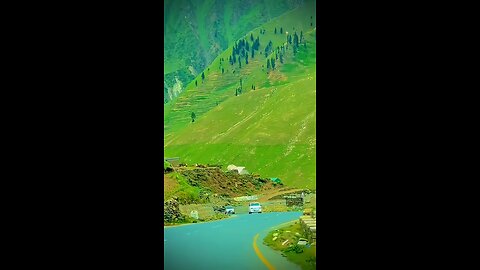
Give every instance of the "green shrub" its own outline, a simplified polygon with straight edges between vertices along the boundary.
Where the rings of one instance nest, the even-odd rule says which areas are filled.
[[[303,247],[296,244],[294,245],[293,245],[287,248],[285,251],[288,252],[302,253],[304,252]]]
[[[168,172],[173,171],[173,167],[169,162],[165,161],[164,162],[164,172]]]

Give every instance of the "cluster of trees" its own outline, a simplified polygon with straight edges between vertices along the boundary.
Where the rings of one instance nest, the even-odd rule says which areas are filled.
[[[273,70],[275,70],[275,58],[273,57],[269,59],[267,59],[267,71],[271,68]]]
[[[287,38],[287,43],[293,45],[293,51],[294,55],[297,53],[301,42],[304,41],[304,46],[306,49],[306,42],[303,37],[303,31],[300,32],[300,38],[298,35],[296,31],[295,31],[292,39],[292,35],[288,35]]]
[[[254,58],[255,52],[255,50],[259,51],[260,42],[258,36],[255,40],[253,37],[253,34],[251,34],[250,39],[253,42],[251,46],[247,39],[243,39],[235,43],[233,47],[232,54],[229,58],[229,64],[234,65],[238,60],[239,66],[241,69],[242,62],[242,58],[246,59],[245,60],[245,64],[248,64],[249,55],[251,50],[251,58]]]
[[[283,34],[283,27],[280,27],[280,32],[279,30],[280,34]],[[275,26],[274,33],[275,34],[277,34],[277,29]]]

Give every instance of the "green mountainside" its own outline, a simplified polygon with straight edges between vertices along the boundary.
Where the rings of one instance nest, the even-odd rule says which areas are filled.
[[[230,0],[165,0],[164,6],[164,103],[168,102],[180,94],[189,82],[206,68],[216,56],[225,50],[248,31],[259,26],[277,16],[302,4],[303,0],[246,0],[242,1]]]
[[[252,173],[257,173],[264,177],[278,177],[287,185],[294,187],[315,189],[316,167],[316,110],[315,106],[316,88],[316,20],[315,0],[306,0],[303,4],[257,27],[243,31],[239,39],[229,43],[229,47],[217,55],[211,64],[197,74],[186,86],[184,91],[176,98],[164,106],[164,156],[179,157],[184,163],[203,163],[244,166]],[[248,56],[248,64],[243,56],[232,65],[229,61],[234,46],[238,48],[240,41],[247,41],[252,47],[251,35],[254,40],[258,38],[260,43],[252,58],[250,48]],[[295,53],[292,40],[295,34],[300,41]],[[267,68],[267,60],[274,58],[275,69]],[[282,55],[283,64],[280,62],[279,55]],[[192,123],[192,112],[196,117]],[[205,76],[202,80],[202,71]],[[266,51],[266,47],[272,48]]]

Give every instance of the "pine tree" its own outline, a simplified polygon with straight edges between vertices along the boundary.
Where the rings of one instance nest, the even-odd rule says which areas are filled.
[[[275,59],[278,60],[278,55],[279,54],[275,53]]]
[[[192,112],[191,115],[192,122],[195,122],[196,116],[194,112]]]
[[[224,74],[224,68],[222,66],[222,74]]]
[[[281,26],[280,30],[280,34],[283,34],[283,28]]]
[[[195,81],[195,85],[198,86],[197,81],[196,79]]]
[[[238,58],[239,68],[241,68],[241,60],[240,55]]]
[[[255,50],[257,50],[258,52],[260,44],[259,39],[259,37],[257,37],[255,41]]]
[[[279,62],[283,64],[283,56],[281,53],[279,58],[281,58],[279,60],[281,61]]]
[[[246,51],[249,51],[250,50],[250,46],[248,42],[249,41],[246,41],[245,46]]]
[[[272,56],[271,61],[271,66],[274,71],[275,68],[275,60]]]
[[[254,51],[255,51],[252,45],[251,59],[252,58],[253,60],[254,56]]]
[[[274,33],[275,34],[277,34],[277,28],[275,26]]]
[[[203,71],[201,76],[202,78],[202,82],[205,78],[204,72]]]
[[[267,71],[270,67],[270,61],[271,60],[267,59]]]
[[[246,64],[248,64],[248,54],[246,54],[245,57]]]
[[[254,40],[253,33],[252,32],[250,38],[253,43]]]

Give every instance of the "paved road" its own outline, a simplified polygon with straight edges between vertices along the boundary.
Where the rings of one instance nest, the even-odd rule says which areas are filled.
[[[269,269],[256,253],[253,245],[255,236],[259,234],[256,244],[258,248],[267,261],[277,270],[297,270],[301,268],[287,260],[278,253],[263,245],[263,239],[272,227],[297,219],[301,216],[301,212],[283,212],[281,213],[240,214],[228,219],[212,222],[164,228],[164,266],[166,270],[210,270],[223,269],[232,270]]]

